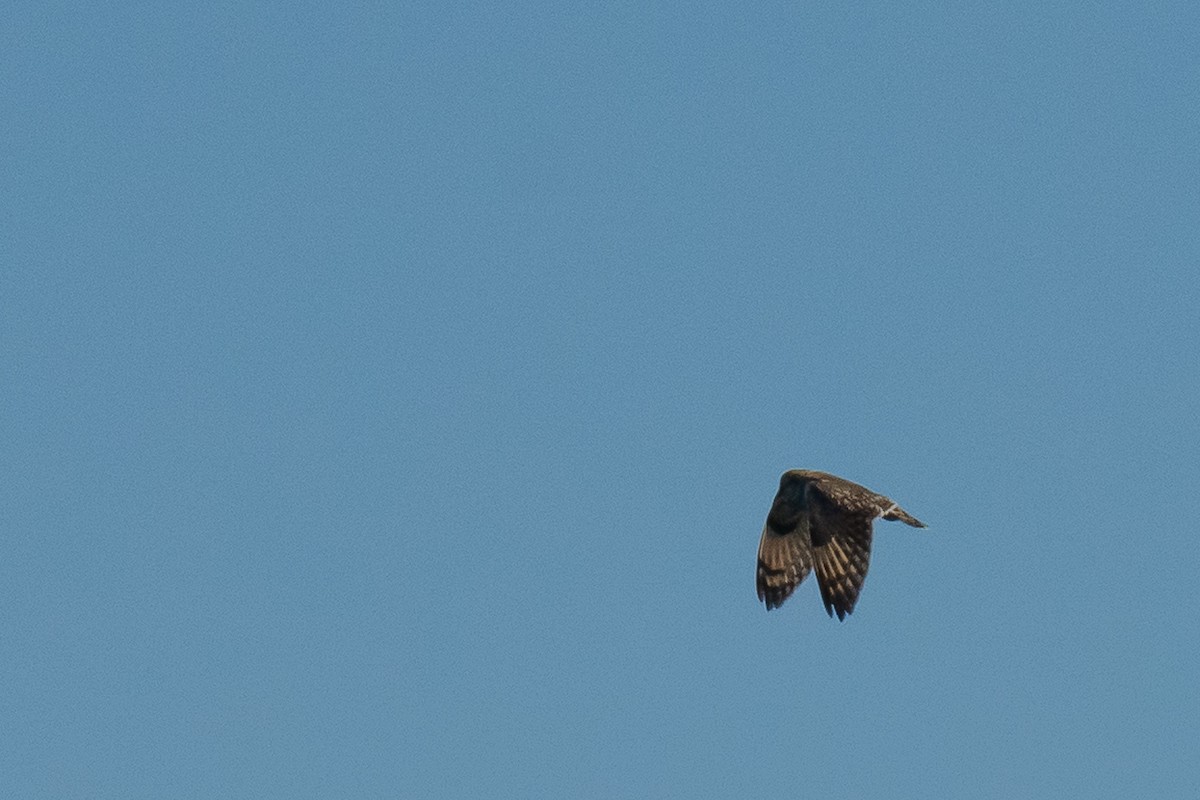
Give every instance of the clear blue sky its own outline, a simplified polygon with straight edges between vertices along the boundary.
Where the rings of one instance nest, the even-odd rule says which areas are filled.
[[[657,797],[1192,797],[1200,780],[1200,592],[1196,526],[1200,459],[1200,12],[1194,3],[764,3],[466,4],[432,3],[17,4],[0,30],[1,162],[0,794],[20,798]],[[892,496],[931,527],[879,523],[871,572],[853,617],[828,619],[811,580],[769,615],[754,596],[754,550],[781,471],[795,467],[831,470]]]

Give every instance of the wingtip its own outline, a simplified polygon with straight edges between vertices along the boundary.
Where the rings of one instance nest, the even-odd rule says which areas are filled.
[[[847,607],[830,602],[824,602],[825,609],[831,620],[835,615],[839,621],[844,621],[846,617],[853,612],[853,606]]]

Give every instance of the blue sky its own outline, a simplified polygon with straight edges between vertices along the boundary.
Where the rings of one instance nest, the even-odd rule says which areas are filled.
[[[1200,630],[1193,495],[1200,480],[1200,132],[1200,13],[1192,3],[726,4],[118,4],[16,3],[0,33],[2,172],[0,258],[3,472],[0,488],[0,780],[6,796],[62,798],[259,797],[1183,797],[1198,784]],[[754,549],[781,471],[795,467],[831,470],[895,497],[930,529],[879,523],[871,572],[853,617],[830,621],[810,579],[782,609],[767,614],[754,596]]]

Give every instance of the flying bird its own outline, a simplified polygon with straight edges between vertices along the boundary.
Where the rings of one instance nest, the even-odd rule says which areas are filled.
[[[917,528],[927,527],[887,497],[873,492],[858,484],[827,473],[805,470],[789,470],[782,475],[779,489],[767,518],[759,545],[757,565],[757,595],[769,611],[780,606],[814,568],[822,600],[830,618],[836,613],[840,621],[853,611],[868,570],[874,518],[898,520]]]

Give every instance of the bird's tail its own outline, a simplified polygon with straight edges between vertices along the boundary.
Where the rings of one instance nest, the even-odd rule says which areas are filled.
[[[913,527],[922,528],[928,527],[926,525],[896,505],[893,505],[889,510],[882,515],[883,520],[899,520]]]

